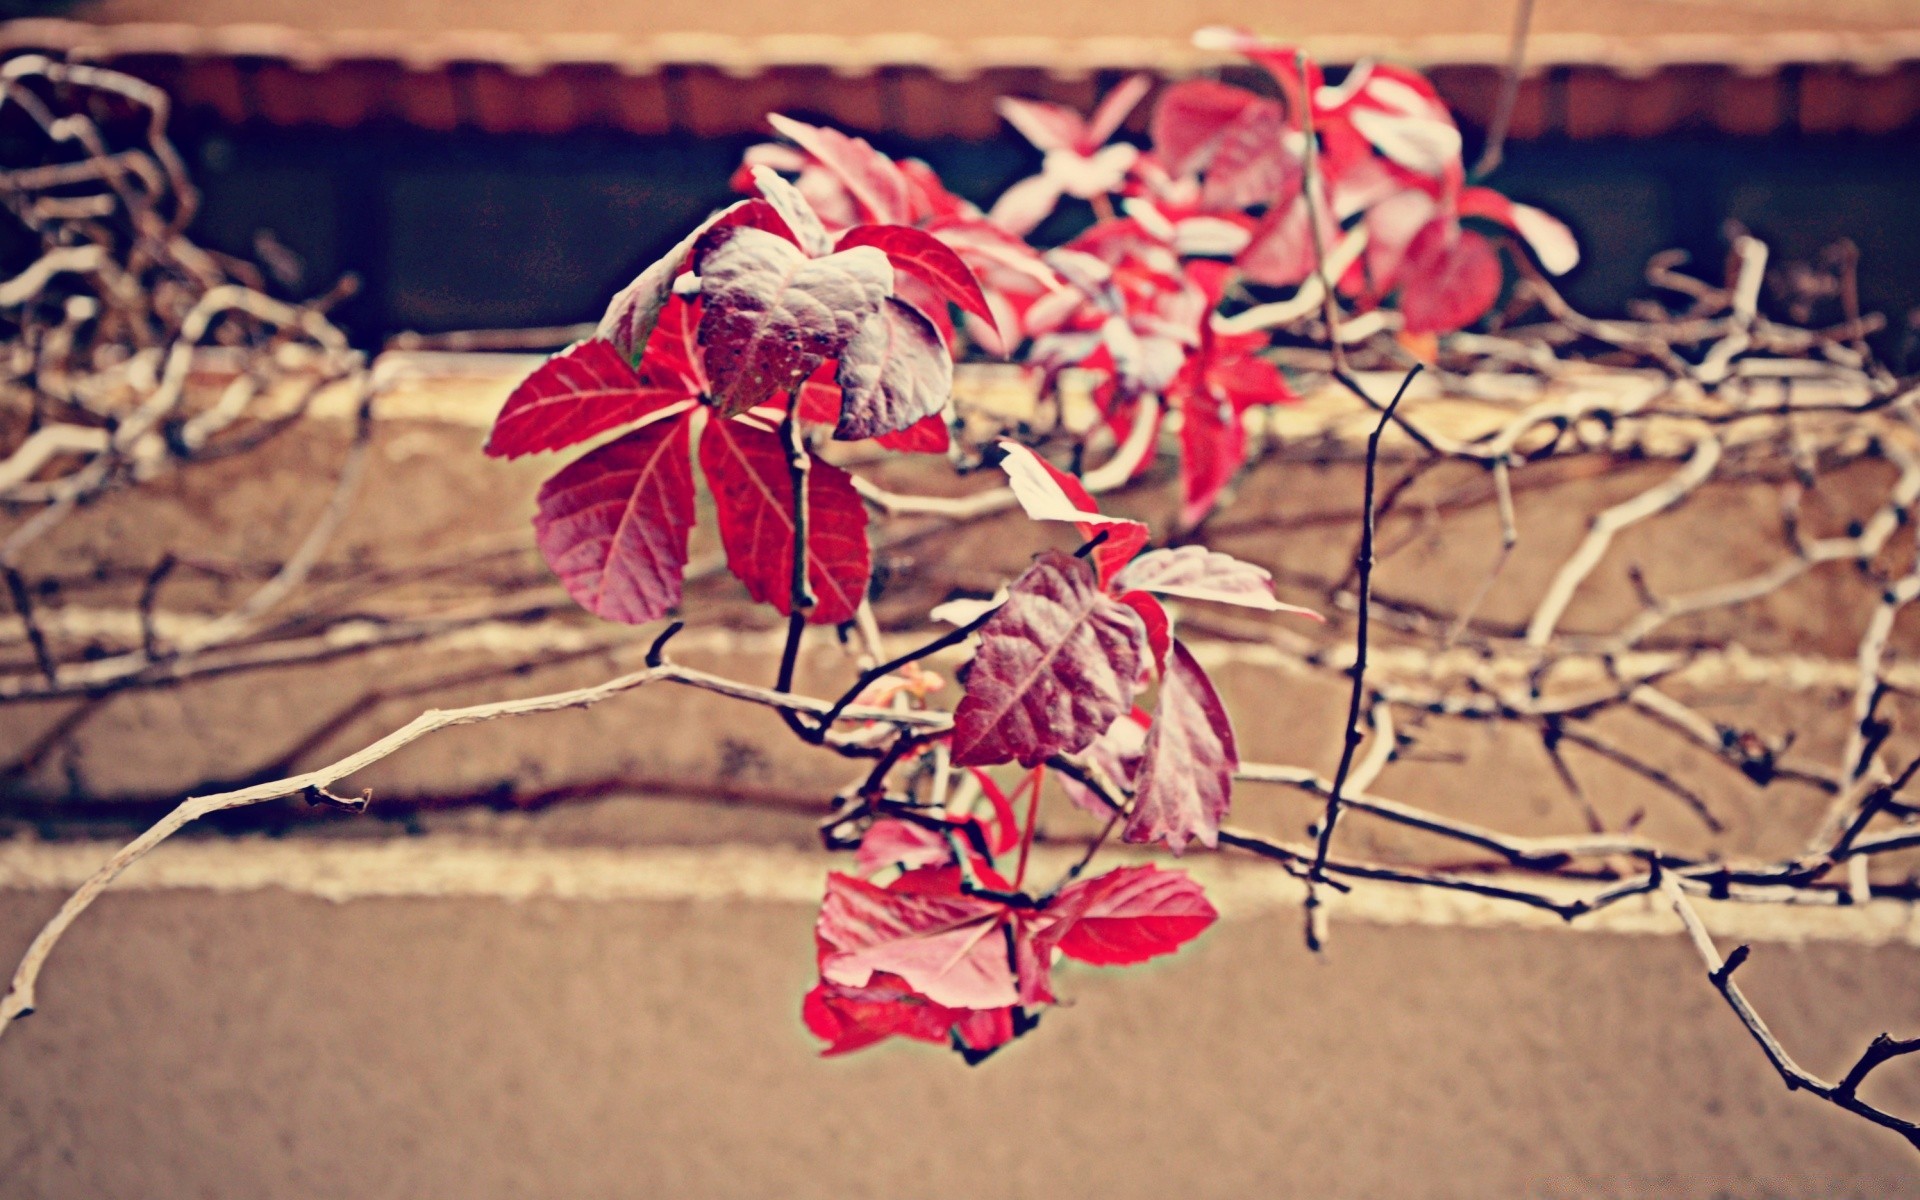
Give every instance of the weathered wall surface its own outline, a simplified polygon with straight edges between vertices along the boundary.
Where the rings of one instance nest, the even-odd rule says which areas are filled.
[[[108,897],[63,947],[36,1012],[0,1043],[0,1194],[11,1198],[224,1197],[881,1197],[1607,1196],[1890,1197],[1920,1191],[1912,1156],[1899,1139],[1782,1088],[1675,937],[1336,923],[1330,953],[1316,961],[1300,945],[1297,909],[1234,914],[1170,963],[1131,971],[1068,970],[1061,978],[1071,1005],[1048,1015],[1039,1031],[975,1070],[935,1047],[899,1046],[840,1060],[818,1060],[796,1014],[811,973],[810,907],[777,901],[406,898],[330,902],[271,889],[240,894],[135,890]],[[1743,978],[1808,1064],[1834,1073],[1888,1020],[1912,1021],[1920,958],[1910,946],[1760,944]],[[19,947],[57,901],[51,891],[0,891],[0,946]],[[1875,1082],[1875,1098],[1895,1108],[1920,1105],[1920,1072],[1907,1065]]]

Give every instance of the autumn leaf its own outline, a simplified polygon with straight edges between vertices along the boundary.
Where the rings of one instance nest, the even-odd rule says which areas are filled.
[[[755,599],[790,614],[794,539],[793,492],[786,450],[779,436],[738,420],[710,419],[699,443],[699,458],[714,498],[720,534],[729,567]],[[807,571],[816,606],[807,616],[810,622],[830,624],[851,620],[866,592],[872,561],[866,535],[867,515],[846,471],[814,459],[807,484]]]
[[[857,987],[822,981],[803,999],[802,1018],[811,1033],[828,1043],[822,1056],[834,1056],[864,1048],[895,1035],[932,1043],[946,1043],[954,1026],[966,1013],[936,1004],[915,992],[899,977],[877,972],[867,986]]]
[[[741,227],[705,255],[700,264],[703,310],[698,334],[718,411],[728,417],[798,388],[823,361],[837,357],[892,290],[893,272],[884,252],[864,246],[811,260],[789,240],[756,228]]]
[[[1005,453],[1000,464],[1021,507],[1030,519],[1072,522],[1082,537],[1090,540],[1102,534],[1107,535],[1091,553],[1103,588],[1149,539],[1149,528],[1140,521],[1104,516],[1078,479],[1052,466],[1032,450],[1015,442],[1003,440],[999,445]]]
[[[955,713],[951,747],[954,764],[981,766],[1015,760],[1031,768],[1056,753],[1078,753],[1128,710],[1148,649],[1146,631],[1137,613],[1106,595],[1087,563],[1057,551],[1048,551],[1013,584],[1007,599],[979,630],[980,647],[969,669],[964,696]]]
[[[1199,885],[1183,872],[1160,870],[1151,865],[1120,867],[1097,877],[1075,883],[1064,889],[1042,918],[1056,922],[1035,936],[1042,949],[1055,945],[1065,956],[1094,965],[1132,965],[1176,951],[1211,925],[1219,916]]]
[[[1224,705],[1208,677],[1184,645],[1176,640],[1162,681],[1153,724],[1149,729],[1135,792],[1133,809],[1123,835],[1126,842],[1143,843],[1161,840],[1177,855],[1194,839],[1211,848],[1217,846],[1219,826],[1229,806],[1232,775],[1239,768],[1234,736]]]
[[[1150,551],[1137,557],[1113,581],[1118,591],[1139,590],[1189,599],[1205,600],[1275,612],[1287,612],[1322,619],[1315,611],[1281,602],[1275,597],[1272,575],[1266,569],[1203,546],[1191,545]]]
[[[835,377],[843,396],[834,436],[840,440],[856,440],[903,431],[943,410],[952,392],[953,364],[938,333],[927,319],[909,305],[888,298],[861,327],[842,352]]]
[[[930,233],[903,225],[864,225],[848,230],[839,240],[838,249],[845,250],[860,246],[870,246],[884,252],[896,271],[916,277],[965,311],[991,322],[993,317],[978,280],[956,251]]]
[[[876,974],[893,974],[933,1003],[962,1008],[987,1009],[1019,1003],[1021,990],[1010,959],[1006,937],[1008,910],[1002,902],[953,891],[884,889],[838,872],[831,874],[815,932],[821,946],[820,969],[823,980],[851,987],[869,987]],[[909,874],[921,875],[944,870],[957,877],[957,868],[931,868]]]
[[[661,420],[625,435],[584,456],[554,476],[541,489],[534,523],[538,548],[569,594],[587,610],[607,619],[636,624],[659,619],[680,602],[694,500],[687,419]]]
[[[1439,220],[1424,228],[1410,246],[1401,275],[1400,306],[1407,332],[1445,332],[1461,329],[1482,317],[1498,299],[1503,276],[1497,253],[1483,235]]]
[[[646,382],[611,343],[597,338],[581,342],[547,360],[510,394],[494,425],[483,452],[490,456],[508,458],[569,447],[691,397],[685,389]]]

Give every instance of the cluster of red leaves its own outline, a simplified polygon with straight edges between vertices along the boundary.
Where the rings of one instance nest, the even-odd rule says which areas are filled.
[[[1128,965],[1173,952],[1207,928],[1218,915],[1197,884],[1182,873],[1145,866],[1124,867],[1068,885],[1038,900],[1017,893],[984,862],[974,862],[968,872],[949,864],[911,867],[884,888],[847,874],[832,873],[815,930],[821,981],[803,1000],[802,1019],[833,1055],[859,1049],[893,1036],[950,1045],[974,1062],[1033,1027],[1042,1008],[1055,1001],[1050,972],[1057,956],[1095,965]]]
[[[790,612],[795,535],[790,451],[777,430],[793,404],[801,421],[830,424],[837,439],[876,438],[895,449],[944,451],[953,366],[945,336],[948,302],[985,317],[988,304],[970,270],[949,247],[921,230],[901,225],[860,224],[831,233],[802,193],[770,170],[756,173],[761,196],[721,211],[615,298],[596,336],[553,357],[511,394],[496,422],[485,451],[501,458],[567,448],[622,426],[634,427],[570,464],[542,487],[535,524],[538,546],[570,594],[588,611],[631,624],[659,619],[679,603],[695,501],[691,457],[695,413],[706,415],[698,449],[730,567],[756,599]],[[807,482],[807,575],[815,603],[807,618],[831,624],[851,619],[867,589],[870,569],[865,510],[844,470],[814,462]]]
[[[1120,443],[1178,413],[1183,527],[1202,521],[1245,461],[1247,410],[1295,399],[1260,333],[1237,332],[1221,311],[1247,299],[1244,287],[1301,287],[1335,241],[1357,249],[1328,268],[1349,308],[1397,304],[1405,330],[1438,333],[1478,321],[1498,299],[1503,273],[1492,243],[1468,219],[1503,225],[1556,273],[1578,258],[1570,234],[1553,218],[1465,182],[1458,130],[1429,84],[1408,70],[1363,65],[1334,87],[1299,53],[1237,32],[1205,31],[1201,42],[1243,52],[1274,75],[1279,99],[1202,79],[1167,88],[1151,116],[1148,148],[1110,141],[1152,87],[1143,75],[1118,85],[1089,118],[1055,105],[1003,98],[1001,114],[1044,154],[1043,168],[984,211],[950,193],[924,163],[889,158],[858,137],[772,115],[784,142],[750,148],[736,184],[751,196],[715,214],[614,298],[594,336],[549,359],[508,398],[486,452],[508,458],[603,441],[553,476],[539,493],[535,540],[568,592],[592,613],[633,624],[659,619],[680,603],[700,462],[729,567],[755,599],[825,624],[852,620],[870,584],[867,513],[848,473],[807,453],[811,428],[905,452],[946,452],[953,358],[962,336],[1053,381],[1068,367],[1099,373],[1098,403]],[[1045,551],[995,602],[976,606],[978,642],[944,748],[990,801],[989,819],[912,809],[868,822],[856,861],[860,876],[832,874],[817,927],[820,978],[802,1013],[831,1055],[897,1036],[951,1044],[973,1062],[1031,1028],[1054,998],[1050,971],[1058,958],[1118,966],[1173,952],[1216,918],[1200,888],[1182,873],[1129,866],[1036,895],[1022,890],[1047,762],[1059,763],[1069,797],[1107,820],[1124,811],[1126,842],[1216,846],[1238,763],[1233,727],[1212,681],[1175,632],[1162,596],[1285,612],[1266,570],[1200,546],[1149,550],[1145,524],[1103,515],[1083,484],[1023,446],[1004,442],[1000,463],[1029,518],[1075,526],[1080,552]],[[1099,220],[1068,244],[1043,253],[1025,239],[1067,197],[1090,202]],[[924,696],[941,682],[917,669],[870,686],[862,702]],[[984,768],[1017,762],[1031,772],[1009,798]],[[797,547],[796,482],[805,478],[805,544]],[[1011,884],[993,862],[1019,845]],[[794,555],[804,554],[804,597],[795,597]]]

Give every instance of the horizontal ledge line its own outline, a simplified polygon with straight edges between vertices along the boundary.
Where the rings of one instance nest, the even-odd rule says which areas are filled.
[[[442,836],[371,841],[252,837],[171,842],[131,868],[112,890],[132,894],[194,889],[234,895],[272,889],[338,902],[374,899],[457,899],[818,904],[828,871],[845,867],[849,858],[791,849],[742,845],[624,849],[517,845]],[[1656,896],[1633,897],[1570,924],[1542,911],[1474,895],[1402,885],[1358,882],[1350,893],[1322,896],[1331,919],[1374,925],[1559,930],[1640,935],[1681,933],[1676,918]],[[1920,945],[1920,908],[1904,901],[1878,899],[1860,906],[1812,908],[1720,902],[1696,899],[1717,937],[1772,943],[1830,942],[1869,945]],[[1268,864],[1197,854],[1177,862],[1154,860],[1187,871],[1203,884],[1224,917],[1237,920],[1299,911],[1303,895],[1298,882]],[[63,892],[77,887],[121,845],[103,840],[48,842],[21,836],[0,842],[0,891]],[[1040,848],[1034,872],[1042,880],[1060,872],[1076,855],[1070,848]],[[1533,881],[1542,890],[1573,890],[1554,881]],[[1121,854],[1114,861],[1146,861],[1137,855]]]

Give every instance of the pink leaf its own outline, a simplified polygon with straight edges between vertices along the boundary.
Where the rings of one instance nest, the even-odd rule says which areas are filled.
[[[899,866],[909,869],[947,864],[953,859],[951,847],[944,833],[917,823],[891,818],[873,821],[864,835],[854,860],[860,873],[870,875],[886,867]]]
[[[698,334],[720,415],[731,415],[763,403],[775,395],[795,391],[824,360],[839,356],[867,318],[877,311],[892,289],[892,268],[881,251],[862,247],[810,260],[793,243],[759,229],[743,227],[706,255],[701,265],[703,310]]]
[[[1210,79],[1195,79],[1172,85],[1160,97],[1149,125],[1155,155],[1169,173],[1177,177],[1202,171],[1223,132],[1249,110],[1271,102],[1245,89]]]
[[[1042,946],[1055,945],[1067,956],[1093,965],[1131,965],[1176,951],[1211,925],[1219,916],[1199,885],[1183,872],[1160,870],[1151,865],[1122,867],[1066,887],[1047,913],[1056,915],[1057,925],[1036,935]]]
[[[1270,205],[1298,191],[1304,169],[1302,161],[1284,147],[1285,117],[1278,103],[1263,100],[1244,109],[1221,133],[1208,159],[1201,204],[1209,210],[1247,209],[1259,205]]]
[[[1123,839],[1134,844],[1162,840],[1177,855],[1194,839],[1211,848],[1217,846],[1219,826],[1229,807],[1232,776],[1238,765],[1234,736],[1226,711],[1210,680],[1183,644],[1175,640],[1167,671],[1163,678],[1153,725],[1148,734],[1132,810]]]
[[[1127,790],[1133,789],[1144,746],[1146,734],[1151,724],[1151,715],[1136,705],[1113,724],[1083,752],[1082,759],[1090,765],[1097,766],[1110,783]],[[1103,820],[1111,816],[1111,809],[1100,797],[1062,771],[1057,777],[1068,798],[1086,812]]]
[[[1036,148],[1044,152],[1077,149],[1086,137],[1087,125],[1079,114],[1060,105],[1003,96],[996,99],[995,106],[1000,115]]]
[[[713,494],[720,534],[730,568],[755,599],[790,614],[794,532],[792,519],[793,493],[786,450],[779,436],[739,421],[711,418],[700,441],[699,456]],[[808,542],[806,571],[816,603],[807,620],[830,625],[852,619],[866,591],[872,563],[866,535],[867,514],[845,471],[816,459],[811,465],[807,487]]]
[[[1275,598],[1272,576],[1266,569],[1203,546],[1189,545],[1176,548],[1153,550],[1139,556],[1114,580],[1114,588],[1124,590],[1136,589],[1178,597],[1219,602],[1268,611],[1297,613],[1320,619],[1319,613],[1281,602]]]
[[[843,397],[834,437],[841,440],[857,440],[904,430],[943,410],[952,392],[953,363],[940,336],[929,321],[909,305],[888,298],[866,321],[842,351],[836,375]]]
[[[830,128],[809,125],[778,114],[769,114],[768,121],[774,128],[810,154],[847,189],[861,209],[867,222],[898,223],[912,220],[909,184],[898,165],[863,140]]]
[[[1139,615],[1102,593],[1092,569],[1079,559],[1049,550],[1012,585],[1008,598],[980,630],[980,648],[968,671],[965,694],[955,712],[952,740],[953,762],[962,766],[982,766],[1014,760],[1033,768],[1052,754],[1080,752],[1129,708],[1144,659],[1150,651]]]
[[[657,421],[600,447],[558,473],[540,490],[534,523],[538,548],[570,595],[586,609],[607,619],[637,624],[661,618],[679,602],[695,506],[687,419]]]
[[[1471,324],[1485,314],[1498,299],[1503,275],[1496,251],[1482,235],[1444,221],[1435,221],[1418,235],[1409,249],[1403,271],[1399,303],[1406,329],[1409,333],[1454,331]]]
[[[486,455],[509,458],[568,447],[690,397],[684,389],[649,386],[610,342],[596,338],[575,345],[549,359],[510,394],[495,423],[485,447]]]
[[[1106,94],[1087,121],[1081,149],[1081,153],[1090,153],[1107,142],[1120,128],[1132,112],[1153,88],[1153,76],[1142,71],[1128,77]]]
[[[1008,954],[1006,906],[994,901],[967,895],[883,889],[838,872],[830,874],[815,933],[821,947],[820,968],[823,980],[849,987],[869,987],[877,973],[894,974],[933,1003],[960,1008],[987,1009],[1019,1003],[1019,986]]]
[[[978,281],[972,271],[956,252],[945,243],[927,232],[901,225],[864,225],[849,230],[839,239],[838,248],[844,250],[859,246],[872,246],[884,252],[896,270],[908,273],[926,282],[940,294],[966,311],[989,321],[992,315]]]

